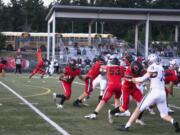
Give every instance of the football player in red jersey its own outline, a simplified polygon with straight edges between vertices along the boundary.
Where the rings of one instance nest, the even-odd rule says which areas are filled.
[[[130,81],[129,82],[129,78],[138,77],[141,75],[142,75],[143,68],[142,64],[136,61],[135,61],[133,62],[132,62],[130,66],[129,65],[125,72],[123,85],[122,86],[122,105],[112,110],[109,110],[108,115],[109,113],[109,122],[112,123],[113,123],[112,115],[116,115],[115,114],[120,112],[124,112],[128,109],[129,105],[129,99],[131,95],[138,103],[140,103],[143,97],[141,92],[136,86],[136,84]]]
[[[79,69],[76,65],[76,60],[72,59],[70,61],[69,59],[69,64],[68,66],[64,68],[63,72],[60,76],[59,79],[64,90],[64,94],[59,94],[53,93],[53,97],[54,99],[59,98],[61,99],[59,104],[57,104],[57,108],[61,109],[62,107],[63,109],[63,105],[66,100],[70,99],[72,91],[72,83],[76,76],[77,76],[81,79],[82,78],[80,74],[81,74],[81,72],[80,67]]]
[[[7,62],[6,60],[2,59],[0,63],[0,75],[3,77],[5,77],[5,70],[4,70],[6,66]]]
[[[125,69],[123,66],[119,66],[119,62],[117,58],[115,58],[110,61],[110,65],[104,67],[106,70],[107,80],[108,80],[106,88],[103,95],[102,99],[98,105],[97,106],[93,113],[85,116],[85,118],[90,119],[95,119],[97,115],[99,112],[103,107],[109,100],[113,95],[114,93],[115,101],[115,107],[118,107],[120,104],[120,99],[119,101],[121,94],[121,79],[123,78]]]
[[[29,77],[30,80],[34,75],[38,73],[41,74],[41,78],[43,78],[43,77],[46,73],[45,68],[44,70],[45,62],[42,58],[42,53],[40,48],[38,48],[37,56],[38,62],[38,63],[36,67],[33,71]]]
[[[81,104],[83,100],[84,99],[90,96],[91,93],[93,89],[91,88],[93,88],[92,85],[93,80],[100,74],[100,69],[101,65],[105,64],[104,63],[103,59],[99,56],[96,61],[92,66],[89,71],[85,76],[83,79],[85,83],[85,89],[84,93],[80,95],[78,99],[75,101],[74,101],[73,105],[75,106],[79,106],[80,102]]]
[[[174,60],[170,61],[170,66],[164,70],[165,76],[165,84],[169,86],[168,87],[166,86],[165,88],[167,96],[167,101],[168,99],[168,94],[173,95],[173,89],[174,85],[177,85],[178,81],[177,70],[176,72],[177,63],[175,58]],[[168,112],[172,113],[174,112],[169,106],[168,108]]]

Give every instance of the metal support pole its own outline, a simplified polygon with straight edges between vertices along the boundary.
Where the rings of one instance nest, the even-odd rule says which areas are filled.
[[[55,58],[55,51],[56,37],[56,21],[55,12],[53,15],[53,39],[52,52],[52,60],[56,59]]]
[[[88,41],[88,45],[91,45],[91,37],[92,25],[92,20],[89,24],[89,25],[88,29],[89,27],[88,34],[89,32]]]
[[[105,33],[104,32],[104,22],[101,22],[101,34]]]
[[[137,56],[137,54],[138,50],[137,52],[138,46],[138,24],[135,24],[135,52]]]
[[[95,26],[95,33],[97,33],[98,29],[98,23],[96,21]]]
[[[178,25],[176,25],[175,28],[175,42],[178,42]]]
[[[72,21],[72,33],[74,33],[74,21]]]
[[[48,21],[47,25],[48,29],[47,27],[48,31],[47,44],[47,58],[49,61],[50,57],[50,23]]]
[[[147,14],[146,24],[145,35],[145,59],[149,58],[148,57],[148,51],[149,37],[149,14]]]

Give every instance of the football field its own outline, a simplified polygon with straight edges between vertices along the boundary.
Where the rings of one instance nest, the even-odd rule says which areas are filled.
[[[83,92],[84,88],[83,82],[77,79],[73,85],[72,92],[72,96],[70,100],[65,102],[64,107],[62,110],[57,109],[52,97],[52,92],[63,93],[63,90],[58,80],[58,76],[54,76],[49,78],[42,79],[38,76],[30,80],[28,78],[28,74],[21,75],[7,74],[5,78],[0,77],[0,135],[58,135],[62,134],[67,135],[119,135],[160,135],[160,134],[167,135],[176,135],[172,126],[168,123],[164,122],[160,119],[159,114],[156,108],[155,109],[156,115],[151,115],[146,111],[143,117],[143,121],[148,125],[142,126],[135,124],[132,127],[129,132],[121,132],[116,130],[116,127],[121,124],[125,124],[128,119],[127,117],[115,117],[114,120],[115,120],[113,124],[108,124],[107,110],[114,107],[110,104],[112,104],[114,100],[110,100],[108,104],[102,109],[98,116],[96,120],[86,120],[83,116],[93,112],[98,102],[98,98],[99,90],[94,90],[91,97],[87,102],[89,106],[84,106],[77,108],[72,105],[73,101]],[[173,105],[172,109],[176,112],[172,114],[175,119],[180,122],[180,89],[174,89],[174,96],[169,96],[169,104]],[[135,107],[135,103],[130,103],[130,111],[132,112]]]

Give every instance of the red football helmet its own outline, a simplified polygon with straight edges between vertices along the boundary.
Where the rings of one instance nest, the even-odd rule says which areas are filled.
[[[133,61],[130,66],[133,73],[134,74],[138,76],[142,74],[143,68],[142,64],[141,63],[137,61]]]

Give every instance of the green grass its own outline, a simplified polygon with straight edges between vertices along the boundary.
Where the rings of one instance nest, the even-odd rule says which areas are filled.
[[[107,116],[107,109],[112,108],[113,99],[108,103],[99,114],[97,120],[88,120],[84,119],[84,115],[93,112],[93,111],[97,104],[97,99],[99,91],[95,90],[92,95],[88,102],[90,105],[90,107],[83,107],[77,108],[72,105],[73,101],[83,92],[85,86],[74,84],[73,86],[73,90],[71,99],[65,103],[63,110],[57,110],[55,104],[52,99],[52,92],[58,92],[63,93],[63,89],[61,88],[60,84],[57,79],[53,78],[42,79],[32,79],[31,82],[28,82],[28,75],[17,76],[12,74],[8,74],[5,78],[0,78],[0,82],[1,81],[6,84],[18,93],[26,98],[29,102],[34,103],[39,103],[34,105],[35,106],[46,115],[72,135],[116,135],[123,134],[127,135],[131,134],[136,135],[145,135],[143,134],[152,135],[150,134],[157,135],[163,134],[164,135],[175,135],[174,131],[172,127],[169,123],[164,122],[160,119],[159,114],[157,110],[155,110],[157,115],[154,116],[150,115],[146,112],[144,115],[143,119],[147,124],[146,126],[142,127],[138,125],[134,124],[131,129],[130,132],[126,133],[117,131],[116,128],[119,124],[124,124],[128,119],[127,117],[115,118],[115,123],[111,125],[108,123]],[[12,94],[7,89],[0,85],[0,103],[3,104],[0,108],[0,135],[58,135],[59,133],[26,105],[21,105],[22,101]],[[169,98],[169,102],[177,106],[180,106],[180,89],[175,89],[175,96]],[[172,108],[176,111],[173,115],[180,122],[180,110]],[[133,111],[135,104],[131,102],[130,106],[130,110]],[[52,89],[49,93],[47,88]],[[39,96],[36,94],[40,94]]]

